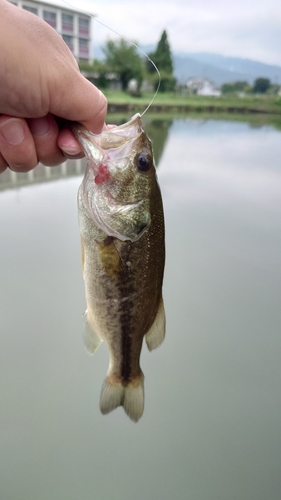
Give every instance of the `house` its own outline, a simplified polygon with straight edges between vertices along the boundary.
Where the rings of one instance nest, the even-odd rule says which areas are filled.
[[[77,60],[92,63],[92,18],[80,11],[67,6],[58,0],[54,2],[47,0],[8,0],[13,4],[36,15],[42,19],[55,29],[61,36],[70,49]]]
[[[218,87],[214,86],[212,82],[209,80],[205,78],[189,78],[186,83],[186,86],[191,90],[198,95],[205,96],[213,96],[217,97],[221,96],[222,92],[221,91]]]

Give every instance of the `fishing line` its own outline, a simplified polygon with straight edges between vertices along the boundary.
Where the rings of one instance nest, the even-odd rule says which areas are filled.
[[[140,53],[144,55],[147,59],[153,66],[157,73],[158,77],[158,84],[154,95],[148,106],[145,109],[142,114],[140,114],[141,117],[146,113],[152,104],[156,97],[158,93],[160,87],[161,81],[161,75],[156,65],[152,60],[139,46],[108,26],[104,23],[100,21],[92,14],[83,10],[80,10],[65,0],[62,0],[62,2],[69,6],[76,11],[88,16],[93,19],[93,20],[114,33],[122,39],[128,43],[134,46]]]

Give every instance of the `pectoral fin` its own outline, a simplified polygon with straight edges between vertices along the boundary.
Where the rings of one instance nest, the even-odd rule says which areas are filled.
[[[99,346],[101,344],[102,340],[96,333],[90,324],[87,317],[87,310],[85,311],[84,320],[83,337],[84,343],[89,353],[92,355]]]
[[[146,333],[145,337],[148,349],[151,351],[157,347],[163,342],[165,335],[165,313],[163,299],[161,298],[156,316],[154,321],[148,332]]]

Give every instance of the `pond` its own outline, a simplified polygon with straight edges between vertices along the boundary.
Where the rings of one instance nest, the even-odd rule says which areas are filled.
[[[110,499],[213,500],[280,500],[281,484],[281,362],[281,264],[281,133],[270,126],[254,127],[246,123],[212,120],[175,119],[147,121],[146,127],[154,142],[165,211],[167,256],[164,289],[167,323],[166,339],[160,348],[150,353],[144,344],[141,363],[145,376],[145,412],[138,424],[132,423],[121,408],[104,417],[99,410],[100,389],[107,370],[108,354],[105,344],[91,357],[87,354],[82,341],[82,316],[85,307],[84,288],[81,273],[76,195],[81,179],[81,165],[40,170],[20,178],[3,173],[0,195],[1,262],[0,303],[1,336],[0,341],[0,451],[0,495],[3,500],[106,500]]]

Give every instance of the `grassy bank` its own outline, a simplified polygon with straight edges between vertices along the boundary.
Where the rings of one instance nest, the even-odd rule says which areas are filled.
[[[258,113],[281,114],[281,97],[261,95],[249,95],[240,98],[236,96],[206,97],[204,96],[186,96],[173,93],[158,93],[150,109],[151,112],[176,112],[191,113],[195,112],[236,113]],[[143,111],[150,102],[154,93],[145,93],[140,97],[133,97],[124,92],[108,90],[104,92],[108,100],[109,108],[109,112],[134,112]]]

